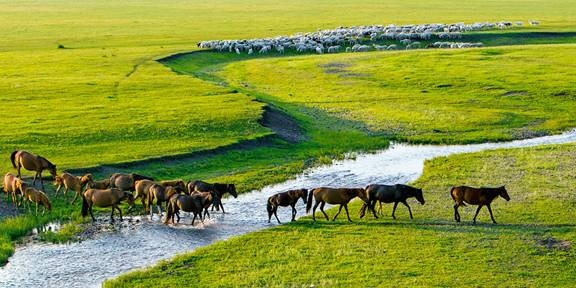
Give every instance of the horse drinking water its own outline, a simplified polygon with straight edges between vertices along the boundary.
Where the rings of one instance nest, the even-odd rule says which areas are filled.
[[[270,223],[272,215],[274,215],[280,225],[281,223],[278,218],[277,214],[277,210],[280,206],[284,207],[291,206],[292,210],[292,217],[291,221],[295,221],[295,217],[297,213],[295,206],[299,199],[301,198],[305,204],[307,204],[308,190],[306,189],[299,189],[295,190],[291,190],[286,192],[276,194],[269,197],[267,201],[267,209],[269,217],[268,223]]]
[[[457,187],[452,187],[450,192],[451,196],[454,201],[454,216],[456,221],[460,223],[460,215],[457,209],[461,206],[465,206],[464,202],[473,205],[478,205],[475,215],[473,219],[473,223],[476,223],[476,219],[480,210],[483,206],[487,206],[489,213],[494,224],[497,224],[494,218],[490,204],[496,197],[500,196],[509,202],[510,198],[504,186],[496,188],[476,188],[464,186],[459,186]]]

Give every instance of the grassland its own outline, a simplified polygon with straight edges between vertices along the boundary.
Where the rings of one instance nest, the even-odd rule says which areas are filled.
[[[357,200],[351,209],[354,223],[347,223],[344,216],[334,222],[319,221],[315,223],[308,217],[297,222],[238,237],[206,247],[142,271],[134,272],[105,283],[104,287],[178,287],[182,282],[197,287],[308,287],[312,285],[319,287],[451,287],[455,286],[474,287],[570,287],[576,278],[574,273],[576,256],[573,244],[576,240],[576,231],[574,224],[576,196],[572,188],[575,184],[571,166],[576,157],[576,146],[572,144],[529,148],[490,151],[439,158],[426,162],[424,174],[413,184],[424,188],[426,204],[421,206],[414,200],[410,201],[416,220],[409,220],[406,209],[402,207],[397,212],[398,220],[391,220],[391,205],[386,206],[384,219],[358,219],[356,212],[360,207]],[[475,208],[469,207],[462,210],[463,224],[453,223],[453,209],[448,191],[451,185],[465,183],[478,186],[505,183],[511,197],[510,203],[498,198],[493,204],[495,215],[500,224],[492,226],[487,210],[481,211],[478,225],[470,225]],[[332,209],[327,213],[332,216],[336,211]]]
[[[347,151],[376,149],[387,146],[387,135],[376,136],[367,122],[314,107],[287,102],[282,98],[251,87],[223,87],[206,79],[177,74],[154,60],[173,53],[196,49],[195,43],[200,40],[265,37],[339,26],[386,23],[459,22],[538,19],[545,25],[525,31],[574,32],[575,9],[570,0],[538,1],[467,1],[466,6],[456,5],[451,0],[382,2],[369,0],[355,1],[284,1],[280,2],[223,0],[219,2],[179,0],[82,1],[58,0],[41,1],[1,0],[0,5],[0,25],[4,28],[0,43],[0,124],[3,128],[0,132],[0,168],[9,172],[8,154],[15,149],[25,149],[41,154],[54,161],[60,169],[88,167],[205,150],[270,135],[271,131],[259,126],[263,103],[254,100],[266,101],[291,114],[304,128],[309,142],[291,145],[277,139],[263,147],[229,152],[188,162],[178,161],[145,165],[132,170],[160,178],[200,178],[218,181],[235,181],[245,191],[288,178],[310,165],[329,161]],[[0,262],[4,262],[13,250],[11,242],[35,227],[54,219],[78,220],[78,208],[56,203],[54,214],[44,217],[35,217],[29,214],[0,221]],[[220,77],[210,71],[222,69],[220,62],[202,67],[201,76]],[[566,122],[549,127],[549,132],[560,130]],[[501,35],[494,44],[507,43],[507,35]]]

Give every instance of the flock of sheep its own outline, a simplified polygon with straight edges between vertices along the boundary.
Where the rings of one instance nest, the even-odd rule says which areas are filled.
[[[498,29],[506,29],[523,26],[524,22],[515,22],[503,21],[494,23],[488,22],[481,22],[470,24],[459,23],[449,24],[387,25],[340,27],[330,30],[321,30],[310,33],[299,33],[289,36],[280,36],[272,38],[267,38],[243,40],[217,40],[205,41],[198,43],[198,47],[223,52],[231,52],[239,54],[245,53],[249,54],[274,52],[282,54],[287,50],[291,50],[301,53],[336,53],[344,51],[349,52],[365,52],[373,50],[381,51],[383,50],[414,49],[426,47],[431,48],[462,48],[481,47],[483,43],[448,42],[449,40],[460,39],[465,32]],[[429,41],[433,39],[437,39],[445,41],[431,43],[424,46],[418,41]],[[385,41],[393,41],[398,44],[382,45],[377,45]],[[540,25],[539,21],[530,20],[529,24],[533,26]]]

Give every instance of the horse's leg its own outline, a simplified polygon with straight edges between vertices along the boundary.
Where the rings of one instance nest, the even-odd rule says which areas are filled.
[[[297,213],[297,211],[295,207],[295,204],[293,204],[291,205],[292,209],[292,220],[290,221],[295,221],[295,217]]]
[[[460,222],[460,216],[458,212],[458,207],[460,206],[456,203],[454,206],[454,217],[456,222]]]
[[[120,207],[116,206],[114,207],[118,210],[120,218],[120,222],[124,221],[123,220],[122,215],[122,211]]]
[[[222,203],[220,202],[219,204],[223,214],[225,214],[224,208]]]
[[[341,204],[338,211],[334,216],[332,220],[332,221],[336,221],[335,220],[341,211],[343,207],[343,205]]]
[[[89,204],[89,211],[93,222],[97,221],[96,220],[93,214],[92,208],[92,204]]]
[[[395,202],[393,208],[392,216],[394,220],[395,218],[396,220],[395,213],[396,209],[398,204],[398,202]]]
[[[483,205],[479,205],[476,211],[475,215],[473,219],[473,223],[476,223],[476,219],[479,213],[479,212],[481,209]]]
[[[75,191],[75,195],[71,203],[72,204],[74,204],[78,197],[81,193],[81,189],[80,191]],[[66,199],[67,190],[64,197]]]
[[[38,202],[34,203],[36,204],[36,208],[35,212],[36,216],[38,213],[39,203]]]
[[[41,170],[38,174],[38,175],[40,179],[41,186],[43,191],[46,191],[44,186],[43,183],[42,175],[42,171]]]
[[[406,203],[408,202],[403,201],[405,202],[401,202],[408,208],[409,211],[410,217],[410,219],[413,219],[413,217],[410,206]]]
[[[115,209],[113,205],[111,214],[110,218],[110,222],[113,223],[114,223],[114,218],[113,217],[114,213],[114,209]]]
[[[273,213],[275,217],[279,224],[281,224],[280,220],[278,219],[277,212],[278,206],[276,206],[273,211]]]
[[[370,203],[369,206],[369,208],[370,206],[374,217],[377,219],[378,217],[375,210],[375,206],[378,201],[379,200],[373,200],[373,203]],[[380,211],[381,209],[381,202],[380,204]]]
[[[312,217],[313,215],[313,221],[317,221],[315,219],[315,211],[317,208],[319,204],[319,202],[316,202],[314,206],[313,207],[313,212]]]
[[[21,179],[22,179],[21,174],[21,165],[19,161],[18,162],[17,168],[18,174],[18,178]]]
[[[492,220],[494,224],[498,224],[497,223],[494,218],[493,215],[490,204],[488,204],[486,205],[488,209]]]
[[[191,225],[194,226],[194,223],[196,218],[196,214],[195,212],[192,220]]]
[[[344,204],[344,206],[347,216],[349,222],[352,222],[351,218],[350,220],[349,212],[347,206],[347,204]]]
[[[383,215],[382,201],[378,201],[379,203],[379,214],[382,215]]]
[[[324,215],[327,221],[329,221],[329,217],[328,216],[323,209],[325,205],[326,202],[322,201],[320,205],[320,209],[321,211]]]
[[[37,171],[33,179],[33,184],[32,182],[33,186],[35,186],[35,182],[37,178],[38,174],[38,173]]]

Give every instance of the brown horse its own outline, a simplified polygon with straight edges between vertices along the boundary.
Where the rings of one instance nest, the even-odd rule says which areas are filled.
[[[135,189],[134,200],[141,199],[141,203],[147,214],[149,211],[149,207],[150,206],[146,205],[146,201],[148,198],[149,188],[154,185],[156,185],[157,184],[153,181],[145,179],[141,180],[137,180],[135,184]]]
[[[110,188],[110,179],[96,180],[94,180],[94,176],[90,173],[89,173],[82,176],[81,181],[86,182],[86,186],[87,188],[104,190]]]
[[[171,186],[165,187],[161,185],[155,183],[148,188],[148,197],[147,195],[148,203],[148,209],[151,216],[153,213],[153,202],[156,201],[156,205],[158,213],[160,217],[162,213],[161,209],[162,202],[167,202],[171,196],[178,193],[177,189]]]
[[[83,187],[84,188],[90,180],[91,174],[87,174],[81,177],[70,174],[65,172],[60,175],[55,177],[54,186],[57,186],[55,194],[55,197],[58,197],[58,194],[63,185],[65,189],[63,190],[64,199],[67,199],[67,194],[69,189],[73,190],[76,193],[71,203],[75,203],[76,199],[82,194]]]
[[[308,195],[308,200],[306,208],[307,213],[309,212],[312,204],[312,198],[314,195],[315,203],[313,210],[313,219],[315,222],[315,211],[319,204],[320,205],[320,209],[326,218],[326,220],[329,220],[328,215],[324,212],[323,208],[326,203],[336,205],[334,204],[339,204],[340,206],[339,210],[332,220],[334,221],[341,211],[343,207],[345,208],[349,222],[352,222],[349,216],[347,205],[353,198],[358,197],[364,201],[365,203],[368,202],[368,198],[365,189],[361,188],[332,188],[322,187],[313,189]]]
[[[180,193],[187,193],[186,186],[186,182],[185,184],[184,180],[178,179],[176,180],[168,180],[160,181],[160,185],[161,185],[167,188],[168,187],[173,187]]]
[[[372,212],[375,218],[378,218],[375,211],[376,202],[385,203],[394,203],[392,215],[393,219],[396,219],[395,213],[398,203],[401,203],[407,207],[410,215],[410,219],[414,219],[410,207],[406,201],[408,198],[415,197],[421,205],[424,205],[425,201],[423,197],[422,190],[417,188],[402,184],[390,185],[383,185],[373,184],[366,187],[366,191],[368,195],[369,203],[364,203],[360,211],[360,218],[364,217],[366,209],[369,208]]]
[[[223,195],[227,193],[231,194],[236,199],[238,195],[234,184],[229,184],[213,183],[213,184],[198,180],[189,182],[187,186],[189,193],[191,193],[195,191],[200,192],[209,192],[213,191],[217,193],[215,195],[218,199],[222,199]],[[225,213],[224,208],[221,201],[219,201],[219,205],[212,206],[218,210],[222,209],[222,212]]]
[[[48,170],[54,178],[57,174],[56,166],[42,156],[32,154],[26,151],[21,150],[19,151],[13,151],[11,154],[11,161],[13,166],[18,172],[18,178],[22,179],[21,178],[21,168],[31,171],[36,171],[32,185],[35,185],[35,182],[38,176],[41,182],[42,190],[45,190],[43,184],[42,173],[44,170]]]
[[[152,178],[137,174],[133,173],[127,174],[120,173],[116,173],[110,176],[110,188],[117,188],[124,191],[135,191],[135,182],[139,180],[149,180],[153,181]]]
[[[279,206],[286,207],[291,205],[292,211],[292,217],[291,221],[295,221],[295,217],[297,213],[295,206],[299,199],[301,198],[305,204],[307,203],[308,191],[307,189],[299,189],[295,190],[290,190],[286,192],[276,194],[269,197],[267,203],[267,209],[269,217],[268,223],[270,223],[272,215],[274,215],[280,225],[281,223],[278,218],[277,214],[277,210]]]
[[[9,172],[5,175],[4,180],[3,187],[3,191],[7,194],[9,194],[11,198],[13,203],[15,204],[17,203],[16,194],[16,182],[17,178],[14,174]]]
[[[203,210],[212,203],[203,195],[199,193],[194,193],[189,195],[176,194],[172,195],[168,201],[167,211],[166,216],[165,222],[166,226],[170,221],[174,224],[174,215],[178,218],[177,222],[181,221],[180,220],[179,211],[190,212],[194,214],[191,225],[194,225],[196,218],[200,218],[200,219],[203,224]]]
[[[35,203],[36,208],[35,212],[37,216],[38,212],[39,204],[43,204],[43,210],[42,215],[44,215],[46,211],[46,210],[51,211],[51,204],[49,200],[49,199],[45,193],[36,189],[32,187],[28,187],[24,190],[24,194],[23,201],[27,201],[33,203]],[[29,204],[28,206],[28,210],[30,208]]]
[[[455,204],[454,207],[454,216],[456,221],[460,223],[460,215],[457,209],[461,206],[465,206],[464,202],[473,205],[478,205],[475,215],[473,219],[473,223],[476,223],[476,219],[480,210],[483,206],[487,206],[489,213],[494,224],[496,224],[490,204],[496,197],[500,196],[509,202],[510,198],[504,186],[496,188],[475,188],[464,186],[459,186],[457,187],[452,187],[450,193]]]
[[[208,216],[209,219],[210,217],[210,213],[209,215],[208,208],[212,205],[217,206],[221,205],[221,199],[217,196],[217,192],[213,191],[207,192],[199,192],[195,191],[197,192],[192,192],[190,195],[195,197],[204,199],[203,202],[205,204],[203,208],[204,208],[204,217]]]
[[[15,202],[17,206],[21,206],[23,203],[26,189],[28,188],[30,184],[26,182],[25,183],[22,179],[16,178],[14,182],[13,183],[13,193]],[[20,199],[17,198],[20,196]]]
[[[112,207],[112,212],[110,218],[110,222],[115,222],[113,217],[115,208],[120,214],[120,221],[122,221],[122,212],[118,205],[120,202],[125,200],[132,207],[134,203],[133,195],[128,192],[123,191],[119,189],[113,188],[104,190],[92,189],[86,190],[83,194],[82,211],[81,213],[83,217],[87,216],[89,211],[93,222],[96,221],[92,211],[92,206],[103,207]]]

